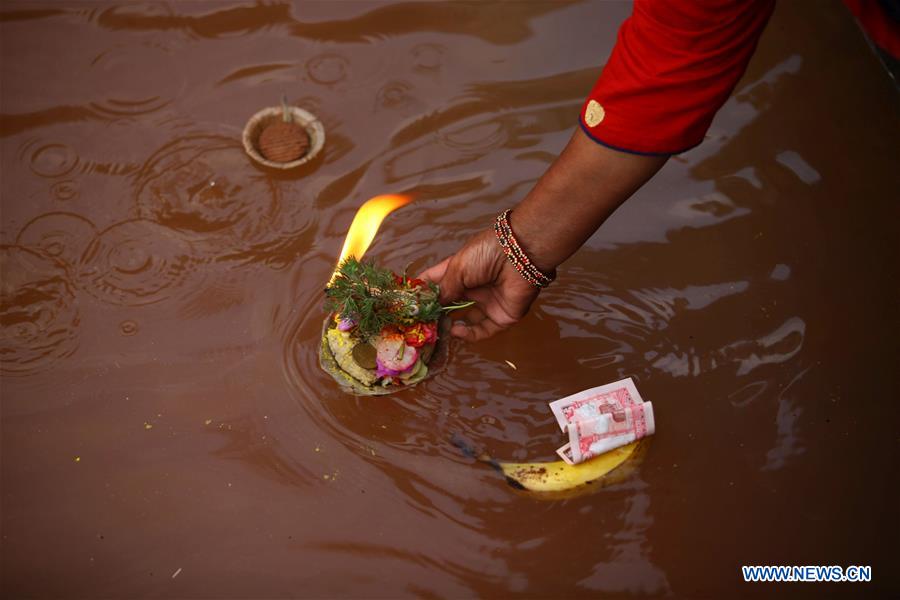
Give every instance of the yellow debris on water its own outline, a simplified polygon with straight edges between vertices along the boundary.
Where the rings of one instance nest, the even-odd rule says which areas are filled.
[[[209,425],[213,422],[212,419],[206,419],[204,422],[204,424],[208,426]]]
[[[517,366],[512,362],[508,360],[505,360],[506,364],[508,364],[512,369],[517,370]]]
[[[81,461],[81,457],[79,456],[75,456],[74,458],[74,462],[79,462]]]
[[[153,428],[153,425],[147,422],[145,422],[144,425],[145,430],[149,430]]]

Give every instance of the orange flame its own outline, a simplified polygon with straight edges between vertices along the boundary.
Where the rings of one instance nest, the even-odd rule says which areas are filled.
[[[393,211],[411,202],[413,198],[411,196],[395,194],[388,194],[374,197],[365,202],[358,210],[349,229],[337,263],[338,267],[349,256],[361,259],[373,240],[384,218]],[[330,280],[334,280],[335,272]]]

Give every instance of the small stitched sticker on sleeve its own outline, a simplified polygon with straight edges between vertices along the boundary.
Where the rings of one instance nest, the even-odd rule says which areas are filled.
[[[604,120],[605,114],[604,108],[595,100],[591,99],[588,103],[585,110],[584,117],[585,123],[590,127],[594,127]]]

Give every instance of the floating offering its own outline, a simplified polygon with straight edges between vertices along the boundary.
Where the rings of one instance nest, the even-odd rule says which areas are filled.
[[[282,106],[265,108],[251,117],[244,129],[242,140],[244,148],[248,155],[257,162],[266,166],[279,169],[291,169],[310,161],[320,152],[324,145],[325,133],[321,122],[312,114],[298,107],[290,106],[283,99]]]
[[[550,403],[550,407],[563,433],[568,433],[569,442],[556,451],[568,464],[579,464],[613,450],[633,443],[656,432],[652,403],[643,401],[631,377],[613,383],[589,389]]]
[[[341,264],[334,279],[326,291],[326,309],[329,314],[325,324],[322,343],[323,367],[340,383],[357,393],[368,395],[390,393],[416,384],[428,375],[430,362],[438,344],[440,320],[446,312],[469,305],[460,304],[443,307],[438,300],[439,290],[435,284],[396,273],[350,257]]]
[[[289,120],[273,121],[264,128],[260,134],[258,144],[261,152],[266,159],[281,163],[286,163],[296,160],[305,154],[309,147],[309,136],[301,126]],[[289,119],[289,113],[283,113],[283,118]]]
[[[655,427],[651,403],[643,401],[632,380],[630,378],[583,391],[550,403],[550,407],[562,431],[569,434],[570,442],[556,451],[562,460],[550,462],[534,462],[516,463],[500,461],[478,450],[459,436],[454,436],[452,442],[467,455],[491,466],[503,474],[509,484],[517,489],[538,493],[541,497],[549,499],[561,498],[624,480],[637,465],[644,451],[644,438],[654,433]]]
[[[515,489],[536,493],[538,497],[549,499],[566,498],[624,480],[632,473],[639,463],[644,453],[644,442],[636,441],[599,455],[581,464],[575,464],[562,460],[550,462],[530,462],[518,463],[499,460],[478,449],[460,436],[454,435],[451,440],[464,454],[495,469],[505,477],[507,483]]]
[[[382,221],[389,213],[412,200],[408,195],[383,195],[370,199],[358,210],[348,232],[338,264],[325,291],[327,316],[324,324],[320,353],[320,365],[349,391],[362,395],[378,395],[391,393],[414,385],[429,375],[429,366],[438,347],[442,317],[450,311],[467,307],[474,303],[463,303],[443,306],[438,302],[439,288],[433,283],[408,277],[360,260],[372,241]]]

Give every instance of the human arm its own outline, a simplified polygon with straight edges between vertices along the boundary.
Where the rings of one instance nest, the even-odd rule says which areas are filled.
[[[774,0],[636,0],[632,17],[622,24],[614,51],[584,103],[580,118],[580,128],[531,192],[512,211],[509,221],[519,243],[537,268],[548,273],[574,253],[619,206],[658,171],[669,156],[700,144],[713,118],[743,74],[774,5]],[[479,304],[468,312],[468,325],[455,324],[452,334],[472,341],[486,338],[521,320],[540,291],[519,275],[506,258],[490,228],[471,238],[459,252],[423,273],[441,285],[443,300],[469,298]]]
[[[595,143],[580,130],[576,130],[563,152],[510,214],[510,224],[518,241],[537,268],[546,273],[552,271],[578,249],[620,205],[657,172],[666,161],[667,156],[645,156],[615,151]],[[505,256],[491,228],[473,236],[460,251],[424,272],[423,276],[440,284],[442,301],[468,298],[478,304],[467,312],[467,323],[453,325],[452,335],[471,341],[483,339],[511,326],[523,317],[540,290],[522,278]]]

